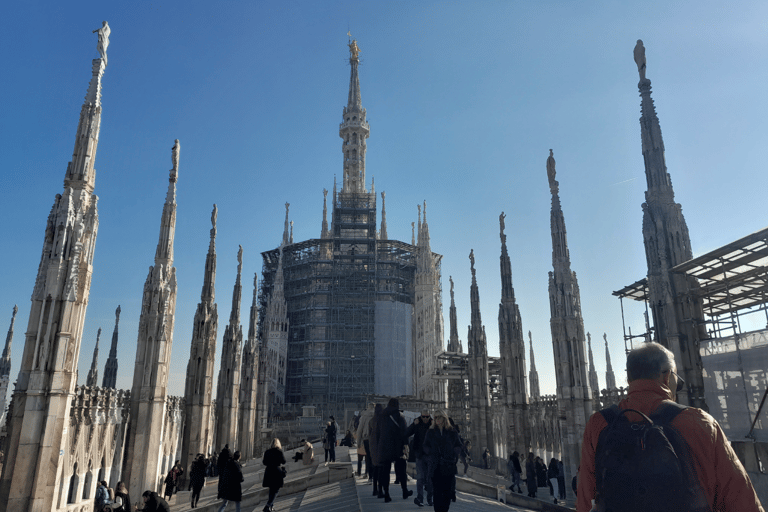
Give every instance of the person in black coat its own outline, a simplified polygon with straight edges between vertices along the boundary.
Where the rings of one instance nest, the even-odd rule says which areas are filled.
[[[381,485],[379,481],[379,446],[378,441],[380,437],[379,419],[380,419],[383,409],[382,405],[377,403],[374,408],[374,415],[370,422],[369,440],[369,444],[372,466],[372,470],[373,496],[384,496]]]
[[[337,434],[338,430],[337,425],[333,416],[330,416],[330,423],[327,427],[325,431],[328,444],[329,455],[330,457],[330,462],[335,462],[335,449],[337,438]]]
[[[537,481],[536,468],[534,460],[534,453],[529,453],[527,457],[525,465],[526,473],[526,481],[528,492],[528,497],[536,498],[537,486]]]
[[[227,443],[222,450],[219,455],[216,463],[217,467],[217,472],[220,477],[218,483],[217,495],[217,499],[222,499],[223,480],[222,477],[227,467],[228,461],[232,455]]]
[[[142,498],[144,502],[143,512],[170,512],[170,508],[166,500],[160,497],[153,491],[146,490],[142,495]]]
[[[199,500],[201,490],[205,483],[207,464],[207,462],[203,455],[199,453],[197,456],[190,469],[190,482],[189,487],[192,492],[191,495],[191,507],[195,508]]]
[[[404,416],[399,410],[399,402],[397,398],[391,398],[388,403],[387,407],[383,410],[378,420],[379,429],[378,448],[379,470],[379,478],[382,488],[385,502],[390,502],[389,487],[390,480],[391,464],[402,456],[406,438],[405,435],[407,427]]]
[[[409,462],[415,462],[417,475],[416,491],[417,496],[414,500],[415,504],[423,507],[424,493],[426,489],[426,498],[428,504],[432,504],[432,488],[431,483],[427,477],[427,466],[426,457],[423,451],[423,444],[425,436],[432,424],[432,421],[428,409],[421,410],[421,416],[414,419],[413,423],[407,428],[405,436],[409,438],[413,436],[409,457]]]
[[[443,411],[436,411],[434,417],[434,422],[428,431],[423,444],[423,450],[427,457],[428,469],[432,484],[433,492],[433,503],[435,512],[447,512],[453,497],[454,482],[457,471],[457,464],[462,445],[458,434],[449,422],[447,414]]]
[[[240,512],[240,503],[242,500],[242,489],[241,485],[244,479],[241,467],[239,461],[241,453],[236,450],[232,457],[228,460],[223,472],[220,476],[220,483],[223,482],[220,486],[221,490],[221,498],[224,500],[217,512],[223,512],[229,501],[235,502],[237,512]]]
[[[269,496],[268,501],[263,510],[265,512],[272,512],[275,498],[279,490],[284,485],[284,478],[286,474],[285,469],[281,467],[286,462],[279,439],[275,438],[272,442],[271,447],[264,452],[263,463],[266,468],[264,474],[262,486],[269,488]]]

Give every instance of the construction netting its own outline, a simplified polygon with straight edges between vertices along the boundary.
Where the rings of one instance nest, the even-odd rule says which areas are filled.
[[[413,395],[413,378],[412,331],[412,316],[413,306],[402,302],[390,301],[375,301],[375,326],[374,330],[375,346],[374,386],[376,394],[391,396]]]
[[[768,330],[761,330],[724,338],[709,340],[699,346],[702,359],[706,402],[710,413],[720,424],[730,441],[744,441],[749,433],[768,385]],[[768,402],[760,413],[752,434],[755,440],[761,442],[768,442]]]

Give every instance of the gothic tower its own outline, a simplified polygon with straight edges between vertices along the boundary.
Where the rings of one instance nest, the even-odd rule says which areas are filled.
[[[110,352],[105,366],[102,387],[107,388],[115,389],[116,385],[116,379],[118,368],[117,350],[118,336],[118,330],[119,318],[121,310],[119,304],[115,312],[116,319],[111,342]]]
[[[165,415],[169,367],[172,348],[177,290],[176,270],[173,264],[176,215],[176,186],[178,174],[180,144],[177,138],[171,152],[173,166],[170,171],[168,188],[161,219],[159,238],[154,261],[154,266],[150,266],[144,287],[142,305],[138,330],[136,358],[131,393],[129,436],[122,480],[128,483],[131,496],[140,496],[146,489],[159,491],[162,480],[162,437],[165,425]]]
[[[213,439],[213,430],[209,428],[213,419],[212,398],[218,317],[215,298],[216,260],[215,238],[216,234],[217,208],[214,203],[211,218],[210,240],[204,268],[204,277],[200,301],[195,312],[190,350],[190,357],[187,368],[185,387],[185,400],[186,418],[182,440],[181,465],[187,469],[197,453],[207,454],[214,448]]]
[[[259,353],[259,344],[257,336],[258,312],[258,274],[255,274],[252,306],[250,310],[248,334],[243,348],[239,408],[239,436],[238,445],[244,460],[250,459],[256,456],[256,410],[258,397],[257,390],[257,377]]]
[[[559,199],[559,184],[556,179],[555,161],[551,149],[547,162],[547,171],[552,198],[551,217],[552,253],[553,271],[549,273],[549,287],[551,318],[550,322],[551,328],[556,377],[559,421],[562,434],[563,457],[567,482],[575,474],[580,458],[580,442],[587,420],[592,413],[592,395],[587,376],[587,365],[584,328],[580,304],[580,295],[576,274],[571,269],[564,218]]]
[[[366,118],[366,110],[362,107],[358,69],[360,51],[355,40],[349,44],[350,54],[351,76],[347,107],[343,109],[344,122],[340,125],[339,134],[343,141],[342,149],[344,160],[342,194],[359,193],[366,193],[365,161],[366,145],[365,141],[369,136],[370,130]]]
[[[423,202],[424,220],[420,224],[417,252],[417,261],[415,279],[414,327],[415,381],[415,396],[421,399],[445,402],[446,398],[445,383],[432,377],[436,370],[436,355],[443,350],[442,308],[439,275],[436,269],[435,255],[431,251],[429,230],[427,222],[426,201]],[[387,225],[383,224],[385,231]]]
[[[529,331],[530,357],[531,361],[530,366],[529,381],[529,385],[530,397],[534,400],[538,400],[540,397],[540,390],[538,373],[535,364],[532,336],[530,329]]]
[[[592,392],[593,401],[593,405],[596,411],[600,409],[600,390],[598,376],[595,367],[591,342],[591,335],[588,331],[587,335],[588,345],[588,362],[589,364],[588,377],[590,388]]]
[[[106,53],[110,31],[108,23],[98,29],[98,50],[101,57],[92,61],[92,78],[81,110],[72,160],[67,166],[62,194],[57,194],[47,222],[41,259],[31,298],[32,302],[20,370],[13,396],[13,410],[8,422],[7,448],[0,486],[0,512],[20,510],[40,512],[51,510],[60,491],[63,450],[67,442],[64,431],[69,422],[70,406],[75,388],[82,333],[89,295],[96,238],[98,229],[97,196],[93,193],[95,181],[95,161],[101,121],[101,80],[107,64]]]
[[[11,364],[11,350],[14,326],[16,315],[18,311],[18,307],[14,305],[11,322],[8,330],[5,344],[0,361],[0,430],[5,422],[5,413],[7,392],[10,380]]]
[[[530,433],[527,412],[528,397],[526,390],[526,358],[521,316],[515,298],[512,280],[511,263],[506,244],[505,225],[505,215],[503,211],[499,217],[501,245],[500,265],[502,292],[498,318],[499,328],[499,347],[501,362],[502,391],[508,414],[507,423],[510,429],[506,446],[527,450],[530,445]]]
[[[237,257],[238,263],[236,280],[233,292],[232,306],[229,324],[225,327],[225,331],[222,339],[222,355],[217,387],[216,412],[216,428],[214,442],[214,449],[218,450],[228,444],[233,451],[238,444],[238,413],[240,389],[241,354],[243,338],[242,327],[240,320],[242,289],[241,281],[242,267],[242,246],[240,246]]]
[[[261,356],[264,360],[264,370],[265,374],[264,387],[265,393],[262,397],[262,401],[266,399],[266,405],[285,403],[285,380],[287,361],[288,327],[287,307],[284,294],[283,258],[284,252],[281,250],[272,293],[269,299],[264,322],[265,326],[264,330],[265,338],[262,343],[264,352]]]
[[[468,329],[468,374],[470,402],[470,437],[472,445],[472,458],[479,461],[482,453],[487,448],[491,451],[493,439],[491,412],[491,404],[486,336],[480,313],[479,292],[476,277],[474,254],[472,250],[469,256],[471,264],[472,283],[470,296],[471,306],[471,323]]]
[[[606,389],[612,390],[617,388],[615,375],[613,371],[607,340],[607,334],[604,333],[605,348],[606,362]]]
[[[673,187],[665,163],[664,145],[659,122],[651,95],[651,81],[645,77],[645,49],[639,39],[635,51],[635,57],[640,73],[639,89],[641,98],[641,138],[647,184],[643,208],[643,236],[648,268],[648,301],[651,308],[655,330],[653,340],[663,345],[674,353],[677,369],[687,384],[687,389],[677,395],[680,403],[706,409],[701,360],[698,343],[707,337],[701,300],[689,294],[689,290],[699,287],[697,281],[689,276],[671,273],[673,267],[692,258],[690,237],[680,204],[675,203]]]
[[[457,421],[466,422],[466,413],[465,409],[466,393],[464,379],[449,379],[447,392],[449,415]],[[454,353],[463,353],[462,345],[458,335],[457,322],[457,314],[454,293],[454,283],[451,276],[449,277],[450,287],[450,296],[451,300],[449,310],[449,328],[450,332],[447,349],[447,352]]]
[[[98,384],[98,362],[99,342],[102,330],[100,327],[97,332],[97,338],[94,350],[93,356],[92,363],[87,376],[86,382],[86,386],[91,387],[96,387]]]

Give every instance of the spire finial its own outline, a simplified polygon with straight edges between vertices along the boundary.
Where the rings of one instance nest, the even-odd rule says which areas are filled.
[[[102,21],[102,27],[92,31],[92,33],[97,33],[98,35],[97,49],[106,66],[107,62],[107,48],[109,44],[109,36],[111,32],[110,28],[107,21]]]
[[[469,257],[471,264],[471,271],[473,279],[474,280],[476,275],[475,264],[475,259],[473,249],[471,249],[469,256]]]
[[[282,241],[282,245],[289,245],[290,241],[290,230],[289,211],[290,203],[286,202],[285,205],[286,214],[285,212],[284,231]]]
[[[640,78],[640,81],[646,80],[646,62],[645,49],[642,40],[638,39],[635,47],[633,53],[634,59],[637,65]]]
[[[453,305],[454,301],[454,282],[452,278],[452,276],[449,276],[450,288],[450,292],[451,302]]]
[[[386,192],[382,190],[381,194],[382,202],[382,213],[381,228],[380,237],[384,240],[388,239],[387,227],[386,220],[386,203],[385,205]]]
[[[547,173],[551,192],[553,195],[558,194],[559,184],[556,179],[556,172],[555,167],[556,163],[553,155],[553,151],[551,148],[549,151],[549,156],[547,160]]]
[[[416,244],[415,237],[415,222],[411,222],[412,230],[412,238],[411,245],[415,245]]]
[[[175,183],[177,180],[179,163],[180,149],[180,144],[179,139],[175,139],[175,143],[172,149],[172,168],[170,171],[170,175],[169,180]]]

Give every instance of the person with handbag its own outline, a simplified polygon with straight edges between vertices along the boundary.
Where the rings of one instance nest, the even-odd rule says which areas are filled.
[[[282,466],[286,463],[279,438],[274,438],[269,449],[264,452],[263,463],[266,468],[264,474],[262,486],[269,488],[269,496],[268,501],[262,512],[272,512],[275,499],[279,490],[284,485],[284,479],[287,473],[286,469]]]

